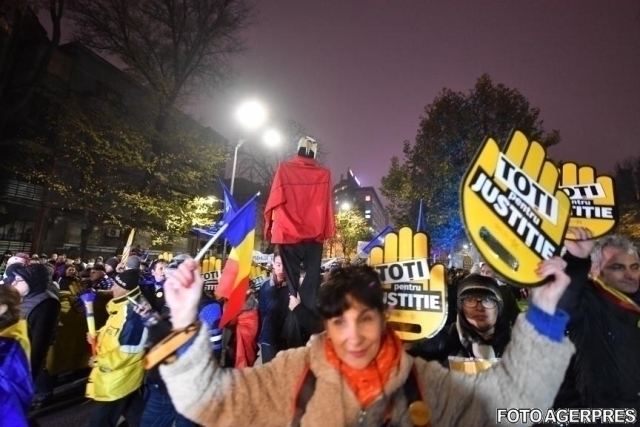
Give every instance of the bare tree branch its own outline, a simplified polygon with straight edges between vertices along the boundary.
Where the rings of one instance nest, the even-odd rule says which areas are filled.
[[[156,94],[158,101],[158,131],[162,128],[168,110],[186,97],[196,88],[214,89],[232,76],[231,57],[244,49],[244,41],[241,36],[243,30],[254,22],[254,0],[76,0],[69,7],[76,25],[74,38],[87,46],[100,52],[118,57],[126,66],[128,72],[147,86]]]

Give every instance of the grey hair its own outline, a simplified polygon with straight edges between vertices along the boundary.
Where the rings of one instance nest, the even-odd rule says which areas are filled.
[[[602,238],[597,241],[591,253],[591,260],[593,268],[601,269],[602,267],[603,253],[604,249],[610,247],[622,250],[630,254],[638,256],[638,251],[628,238],[620,235],[610,235]]]

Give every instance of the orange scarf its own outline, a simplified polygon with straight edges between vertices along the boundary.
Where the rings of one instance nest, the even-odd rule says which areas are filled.
[[[346,380],[348,384],[355,394],[362,408],[366,407],[382,394],[384,386],[388,380],[392,369],[398,366],[403,352],[402,342],[392,330],[391,330],[383,336],[379,351],[376,357],[366,368],[359,370],[352,368],[341,361],[337,355],[333,345],[329,339],[325,340],[324,348],[326,357],[330,364],[336,368]]]

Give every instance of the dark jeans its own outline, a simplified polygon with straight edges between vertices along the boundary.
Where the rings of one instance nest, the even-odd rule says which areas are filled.
[[[95,401],[95,410],[92,417],[90,427],[116,427],[121,416],[124,415],[127,421],[128,427],[137,427],[142,409],[140,392],[138,390],[118,400],[107,402]]]
[[[323,244],[318,242],[301,242],[294,244],[282,244],[278,245],[287,279],[289,285],[299,292],[302,304],[315,314],[317,304],[316,297],[318,289],[320,285]],[[299,286],[300,270],[301,263],[305,266],[306,272],[303,282]]]
[[[175,420],[175,427],[194,427],[197,425],[177,412],[167,391],[157,385],[147,384],[147,397],[146,402],[139,427],[171,427]]]

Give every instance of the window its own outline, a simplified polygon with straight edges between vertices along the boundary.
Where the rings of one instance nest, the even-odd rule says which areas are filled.
[[[370,219],[371,217],[371,215],[369,214],[365,214],[365,219]]]
[[[364,211],[365,214],[369,214],[372,212],[370,211],[372,210],[368,209]]]
[[[366,195],[365,197],[365,201],[369,201],[371,200],[371,196],[370,195]]]

